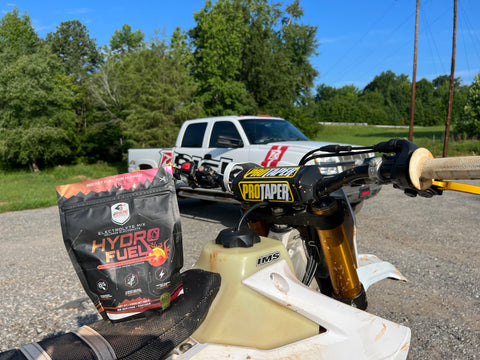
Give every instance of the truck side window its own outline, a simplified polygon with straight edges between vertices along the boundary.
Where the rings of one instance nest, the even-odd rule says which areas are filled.
[[[214,124],[211,134],[209,145],[209,147],[214,147],[219,148],[226,147],[226,146],[218,143],[218,137],[221,136],[234,140],[238,140],[238,142],[241,142],[241,137],[238,131],[233,123],[228,121],[219,121]]]
[[[184,135],[182,140],[181,147],[189,147],[198,148],[202,147],[203,138],[207,125],[206,121],[205,123],[194,123],[189,125],[185,131]]]

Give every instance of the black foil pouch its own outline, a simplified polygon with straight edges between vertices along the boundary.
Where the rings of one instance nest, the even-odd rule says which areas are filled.
[[[163,167],[123,174],[56,187],[63,239],[70,258],[85,290],[104,319],[119,321],[142,313],[147,310],[165,308],[178,296],[184,292],[179,272],[183,264],[183,255],[180,217],[173,178]]]

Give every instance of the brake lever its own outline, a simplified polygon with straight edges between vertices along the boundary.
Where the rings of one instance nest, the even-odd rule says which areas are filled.
[[[443,190],[436,186],[434,185],[429,188],[425,190],[419,190],[412,188],[402,189],[404,190],[404,194],[410,197],[416,197],[417,195],[426,198],[431,198],[434,196],[443,194]],[[394,185],[394,188],[400,188],[396,185]]]

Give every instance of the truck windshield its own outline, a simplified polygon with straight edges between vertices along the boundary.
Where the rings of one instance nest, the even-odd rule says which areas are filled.
[[[272,142],[285,141],[308,141],[309,139],[298,129],[286,120],[270,119],[244,119],[239,121],[244,130],[249,140],[250,144],[264,144]]]

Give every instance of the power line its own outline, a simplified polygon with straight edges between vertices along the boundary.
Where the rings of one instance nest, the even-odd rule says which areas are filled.
[[[379,28],[385,20],[390,21],[388,15],[396,8],[397,2],[393,1],[384,3],[389,5],[383,9],[381,14],[372,21],[355,43],[350,45],[348,49],[324,72],[322,72],[322,77],[327,77],[334,72],[336,84],[341,84],[346,80],[367,84],[371,79],[373,73],[378,74],[382,71],[388,70],[388,64],[394,64],[394,59],[401,59],[404,63],[411,62],[410,56],[406,59],[407,47],[413,46],[413,36],[402,42],[398,42],[393,49],[387,46],[412,20],[415,15],[414,9],[398,21],[391,21],[391,25],[395,25],[390,31],[376,34],[374,30]],[[446,30],[447,16],[452,10],[452,6],[444,6],[440,9],[436,1],[426,0],[421,2],[420,15],[421,24],[419,48],[423,48],[427,53],[425,57],[419,52],[418,64],[424,68],[428,65],[433,74],[425,74],[425,69],[420,76],[447,74],[447,55],[442,55],[444,46],[451,39],[448,37],[439,41],[439,33]],[[475,32],[476,28],[472,26],[468,14],[469,0],[462,0],[458,5],[462,21],[466,34],[461,34],[465,38],[463,47],[466,54],[465,59],[470,72],[474,69],[470,66],[480,63],[476,58],[480,59],[480,32]],[[366,39],[374,40],[377,45],[375,48],[370,49],[365,46]],[[366,53],[361,57],[354,57],[355,53],[363,46]],[[366,72],[359,70],[362,66],[366,68]],[[472,16],[477,14],[471,10]],[[403,10],[399,15],[406,14]],[[476,4],[469,7],[476,8]],[[396,14],[395,19],[401,17]],[[394,66],[389,68],[395,71]],[[351,78],[353,73],[355,79]],[[428,63],[431,58],[431,65]],[[337,71],[340,67],[342,71]]]
[[[324,74],[325,76],[329,74],[330,73],[343,62],[347,59],[351,59],[349,55],[353,52],[354,49],[358,47],[361,43],[370,33],[378,24],[381,20],[383,20],[393,7],[394,6],[391,6],[386,9],[383,12],[380,16],[378,20],[373,21],[369,27],[366,32],[365,31],[359,39],[359,40],[355,42],[355,44],[345,51],[341,57],[336,61],[334,63]],[[342,71],[343,74],[345,74],[345,71]]]
[[[465,31],[460,31],[460,33],[462,37],[462,41],[464,52],[465,62],[466,60],[468,72],[470,72],[472,69],[470,65],[469,56],[466,48]],[[462,14],[460,14],[460,24],[462,24]]]
[[[445,65],[440,54],[434,35],[433,35],[431,27],[443,17],[446,13],[450,11],[448,8],[442,12],[431,24],[428,20],[428,13],[427,8],[421,5],[422,13],[421,19],[425,29],[426,33],[427,44],[430,50],[433,63],[434,63],[435,71],[438,75],[438,71],[436,68],[436,63],[435,58],[438,57],[440,65],[440,70],[442,74],[446,74],[447,72],[445,68]],[[432,44],[434,50],[432,52]],[[436,54],[436,57],[435,57],[434,51]],[[423,30],[422,33],[423,36]]]
[[[477,67],[475,70],[470,64],[471,52],[473,52],[479,60],[480,60],[480,53],[479,49],[480,45],[480,41],[475,30],[471,24],[468,14],[468,11],[465,4],[465,7],[459,7],[460,19],[461,31],[463,42],[464,54],[468,69],[468,72],[474,75],[472,71],[478,72],[480,69]],[[471,51],[467,51],[467,40],[465,34],[468,34],[468,38],[470,39],[469,45],[471,45],[469,48]]]
[[[357,67],[373,57],[375,57],[378,61],[365,73],[369,73],[374,70],[379,68],[381,64],[388,63],[388,59],[389,60],[400,53],[400,51],[408,45],[411,45],[411,38],[401,45],[396,47],[395,51],[390,55],[381,57],[377,56],[379,52],[383,49],[381,46],[377,46],[375,51],[369,53],[369,56],[365,56],[360,59],[356,59],[355,63],[348,69],[342,72],[342,76],[339,80],[343,80],[348,72],[348,71]],[[385,36],[381,39],[376,40],[377,44],[381,44],[387,40],[384,39],[392,39],[397,32],[403,27],[410,22],[410,21],[415,15],[415,10],[402,19],[403,20]],[[364,75],[365,82],[367,81]]]

